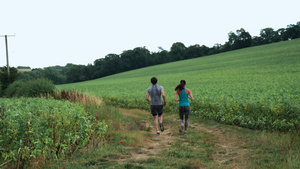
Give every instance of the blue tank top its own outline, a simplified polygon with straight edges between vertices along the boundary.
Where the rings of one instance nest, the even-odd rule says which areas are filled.
[[[185,89],[187,88],[184,88],[179,96],[179,107],[186,106],[190,106],[188,99],[188,95],[185,93]]]

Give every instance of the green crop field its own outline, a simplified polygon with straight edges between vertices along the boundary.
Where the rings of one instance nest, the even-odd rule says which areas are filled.
[[[1,154],[0,159],[0,168],[8,163],[15,168],[22,168],[28,163],[29,159],[38,157],[46,159],[53,158],[62,158],[89,143],[92,137],[101,140],[107,130],[107,126],[105,122],[97,121],[94,116],[93,116],[87,112],[82,104],[77,104],[64,100],[60,100],[40,98],[14,98],[8,99],[0,98],[0,150]]]
[[[155,75],[158,79],[158,84],[163,85],[167,98],[168,104],[165,108],[166,112],[177,113],[177,104],[173,100],[175,93],[174,89],[180,80],[184,79],[187,83],[186,87],[192,90],[195,101],[191,103],[192,113],[203,118],[212,119],[224,123],[237,125],[248,128],[287,131],[293,129],[293,123],[300,124],[300,39],[295,40],[282,42],[223,53],[215,55],[158,65],[126,72],[90,81],[63,85],[57,85],[57,90],[74,90],[72,89],[104,98],[107,103],[122,107],[148,109],[150,104],[145,101],[146,90],[151,84],[149,79]]]

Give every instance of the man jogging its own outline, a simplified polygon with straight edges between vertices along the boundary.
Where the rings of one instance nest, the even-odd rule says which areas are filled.
[[[160,136],[160,132],[158,128],[158,120],[159,122],[160,129],[163,133],[164,130],[162,112],[163,114],[163,106],[166,106],[166,98],[163,87],[157,84],[158,79],[156,77],[152,77],[151,80],[152,86],[150,86],[147,90],[146,96],[146,100],[149,102],[151,102],[151,114],[152,114],[154,118],[154,122],[156,130],[156,134]],[[163,96],[164,104],[162,104],[161,96]],[[151,99],[149,97],[150,95]]]

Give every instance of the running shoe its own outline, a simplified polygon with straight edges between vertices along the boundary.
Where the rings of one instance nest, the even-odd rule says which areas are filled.
[[[163,123],[160,123],[160,128],[162,132],[164,131],[164,127]]]
[[[158,137],[160,134],[159,130],[156,134]]]
[[[179,132],[182,133],[183,129],[183,125],[180,125],[180,127]]]

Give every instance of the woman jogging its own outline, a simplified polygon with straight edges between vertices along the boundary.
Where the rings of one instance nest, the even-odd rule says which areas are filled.
[[[194,99],[192,95],[192,93],[190,89],[185,88],[186,84],[186,82],[185,80],[181,80],[179,85],[175,88],[176,93],[175,96],[174,101],[179,101],[179,109],[180,123],[180,127],[179,132],[182,132],[184,127],[184,130],[185,128],[184,134],[187,134],[188,122],[188,118],[190,110],[190,106],[188,98],[189,100],[190,98],[193,102]],[[185,119],[185,122],[183,122],[183,119]],[[179,99],[177,99],[178,97],[179,95]]]

